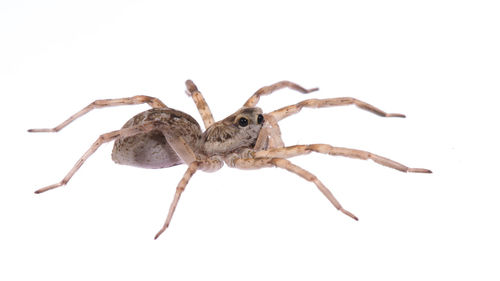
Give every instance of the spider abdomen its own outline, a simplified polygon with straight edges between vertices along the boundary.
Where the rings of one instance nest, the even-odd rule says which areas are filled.
[[[168,143],[163,133],[171,134],[174,136],[182,136],[191,147],[195,147],[196,141],[201,137],[201,130],[199,124],[189,115],[180,111],[168,108],[154,108],[138,114],[125,123],[123,129],[153,121],[158,121],[165,124],[166,129],[156,130],[126,138],[116,140],[113,147],[112,156],[113,161],[119,164],[127,165],[145,168],[166,168],[184,163]]]

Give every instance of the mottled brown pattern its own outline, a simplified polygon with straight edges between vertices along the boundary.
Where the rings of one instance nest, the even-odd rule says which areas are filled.
[[[259,114],[263,114],[261,108],[243,108],[221,121],[215,123],[204,132],[202,136],[201,152],[208,156],[219,155],[225,155],[241,148],[253,148],[263,124],[258,124],[257,119]],[[244,118],[248,119],[249,123],[246,127],[241,127],[238,123],[239,118]]]
[[[163,132],[159,130],[154,130],[150,132],[118,140],[114,143],[112,158],[116,163],[121,164],[145,168],[165,168],[184,163],[166,140]],[[129,120],[122,128],[128,128],[150,122],[161,122],[167,133],[176,136],[183,136],[191,147],[195,147],[201,135],[201,130],[199,124],[189,115],[180,111],[168,108],[162,108],[160,109],[151,109],[138,114]]]
[[[100,135],[97,139],[61,181],[37,190],[36,193],[41,193],[67,184],[72,177],[83,164],[103,143],[115,141],[111,158],[117,163],[145,168],[164,168],[187,163],[187,169],[178,185],[166,219],[160,231],[156,234],[155,239],[164,232],[170,223],[181,195],[190,179],[197,170],[212,172],[219,170],[225,164],[232,168],[247,169],[258,169],[268,167],[277,167],[299,176],[315,185],[338,210],[350,217],[357,220],[355,215],[343,208],[327,187],[313,174],[285,159],[314,152],[366,160],[371,159],[377,163],[403,172],[430,173],[429,169],[411,168],[389,159],[366,151],[332,146],[325,144],[298,145],[285,147],[282,139],[278,121],[298,112],[304,107],[318,108],[354,104],[360,108],[384,117],[405,117],[401,114],[387,113],[365,102],[352,98],[310,99],[264,114],[260,108],[255,107],[261,96],[270,94],[275,91],[286,87],[307,94],[319,88],[307,89],[288,81],[282,81],[260,89],[248,99],[242,108],[220,121],[215,122],[209,107],[193,82],[189,79],[186,83],[188,95],[192,97],[203,120],[206,129],[203,133],[198,123],[188,114],[169,108],[158,99],[146,96],[137,96],[129,98],[97,100],[75,114],[53,129],[32,129],[28,132],[56,132],[93,109],[111,106],[146,103],[153,108],[140,113],[130,119],[121,129]]]

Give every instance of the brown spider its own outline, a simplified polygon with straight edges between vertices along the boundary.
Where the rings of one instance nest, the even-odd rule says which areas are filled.
[[[257,169],[267,167],[278,167],[296,174],[309,181],[313,182],[336,208],[353,219],[358,220],[356,216],[344,209],[329,190],[317,177],[300,167],[291,163],[287,158],[314,152],[361,159],[365,160],[370,159],[379,164],[404,172],[431,173],[429,169],[411,168],[386,158],[366,151],[332,146],[325,144],[297,145],[285,147],[282,141],[278,121],[298,112],[304,107],[318,108],[353,104],[363,109],[383,117],[406,117],[401,114],[389,114],[371,105],[356,99],[347,97],[323,99],[310,99],[264,114],[260,108],[255,107],[262,95],[267,95],[277,90],[287,87],[302,93],[311,93],[319,88],[307,89],[288,81],[283,81],[261,88],[250,97],[238,111],[220,121],[215,122],[208,106],[202,95],[191,80],[186,80],[187,94],[192,97],[203,120],[206,130],[202,132],[198,123],[190,115],[168,107],[156,98],[141,95],[128,98],[96,100],[53,129],[30,129],[29,132],[57,132],[76,119],[96,108],[147,103],[152,109],[139,113],[128,121],[121,129],[101,135],[60,182],[37,190],[37,194],[65,185],[88,158],[104,143],[115,140],[111,158],[117,163],[145,168],[165,168],[185,163],[188,167],[178,185],[164,225],[156,235],[155,239],[161,235],[169,225],[179,199],[192,175],[198,170],[214,172],[222,168],[225,162],[229,167],[244,169]]]

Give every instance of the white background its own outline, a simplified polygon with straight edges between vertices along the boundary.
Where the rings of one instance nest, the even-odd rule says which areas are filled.
[[[2,133],[1,143],[0,234],[0,280],[460,280],[499,280],[500,253],[498,156],[498,104],[500,64],[500,11],[493,1],[379,1],[254,1],[244,4],[233,1],[179,1],[175,4],[161,1],[2,1],[0,5],[0,81]],[[218,120],[234,112],[258,88],[284,79],[321,89],[308,97],[322,98],[352,96],[391,112],[407,114],[407,119],[379,117],[353,107],[307,110],[281,122],[285,144],[322,143],[368,150],[411,166],[433,169],[433,174],[406,174],[366,161],[311,154],[292,160],[316,174],[332,191],[343,205],[361,219],[356,222],[336,211],[314,185],[280,169],[241,171],[225,168],[214,174],[199,172],[192,179],[182,197],[170,227],[156,242],[152,237],[162,225],[177,184],[185,169],[184,165],[162,170],[148,170],[116,165],[110,160],[111,144],[103,145],[65,187],[37,196],[33,190],[59,181],[99,134],[119,128],[131,116],[149,107],[142,105],[95,110],[56,134],[28,134],[26,129],[56,125],[95,99],[125,97],[142,94],[160,97],[168,106],[187,112],[201,122],[193,102],[184,93],[184,80],[195,80]],[[287,89],[262,99],[260,105],[266,112],[307,97]]]

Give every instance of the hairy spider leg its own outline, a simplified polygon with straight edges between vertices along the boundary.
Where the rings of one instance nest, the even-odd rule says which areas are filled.
[[[292,163],[288,160],[281,158],[249,158],[247,159],[236,159],[229,164],[228,165],[235,168],[244,169],[256,169],[268,167],[278,167],[284,169],[301,177],[308,181],[314,183],[317,187],[338,210],[350,217],[356,220],[359,220],[356,216],[342,207],[341,205],[331,192],[316,176],[304,169]]]
[[[295,90],[301,93],[305,94],[319,90],[319,88],[316,88],[306,89],[299,85],[295,83],[288,81],[281,81],[271,85],[262,87],[258,90],[247,100],[243,106],[244,107],[252,107],[256,106],[259,101],[261,96],[266,95],[268,95],[280,89],[285,88],[289,88],[293,90]]]
[[[91,155],[104,143],[112,141],[120,138],[124,138],[151,131],[157,129],[166,124],[156,121],[152,121],[139,125],[128,128],[117,130],[100,135],[97,139],[91,146],[76,163],[73,167],[61,181],[55,184],[50,185],[39,189],[34,192],[38,194],[67,184],[68,182],[76,172]]]
[[[113,99],[105,99],[97,100],[91,103],[87,106],[82,109],[57,126],[53,128],[29,129],[28,132],[57,132],[65,127],[78,118],[84,115],[94,109],[106,107],[125,105],[131,105],[147,103],[149,105],[153,108],[167,108],[167,106],[157,98],[141,95],[132,97]]]
[[[312,144],[310,145],[298,145],[259,151],[255,153],[255,157],[276,158],[288,158],[308,154],[311,152],[315,152],[335,156],[340,156],[366,160],[372,160],[378,164],[404,172],[421,173],[432,173],[431,170],[420,168],[410,168],[404,165],[389,159],[366,151],[340,147],[336,147],[326,144]]]
[[[187,88],[186,94],[192,98],[201,116],[204,123],[205,129],[206,129],[212,125],[215,121],[212,114],[210,109],[203,96],[195,84],[191,80],[187,80],[185,83]]]
[[[169,210],[165,223],[155,236],[154,239],[157,239],[168,227],[175,211],[176,207],[181,195],[188,183],[190,179],[193,175],[198,169],[200,162],[196,161],[189,164],[187,169],[184,174],[177,186],[173,201],[172,202],[170,206]]]
[[[296,113],[300,112],[302,108],[316,108],[329,107],[336,106],[349,105],[353,104],[362,109],[383,117],[398,117],[405,118],[405,115],[397,113],[387,113],[379,109],[374,106],[362,101],[349,97],[342,97],[340,98],[316,99],[308,99],[300,102],[296,104],[290,105],[268,113],[268,114],[274,116],[278,122],[279,121]]]

